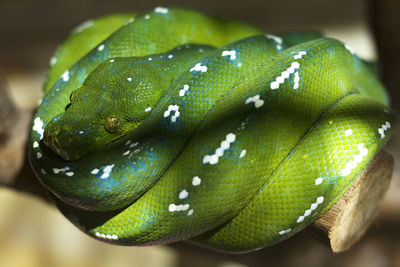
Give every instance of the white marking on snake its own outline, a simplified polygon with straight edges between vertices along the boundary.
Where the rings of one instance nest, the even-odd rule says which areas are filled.
[[[162,7],[156,7],[154,10],[155,13],[167,14],[169,12],[168,8]]]
[[[39,152],[37,152],[37,155],[36,155],[38,159],[42,158],[42,154]]]
[[[315,185],[318,185],[322,183],[323,182],[323,178],[321,177],[319,177],[315,179]]]
[[[65,82],[69,80],[69,71],[68,70],[66,71],[62,74],[62,80]]]
[[[277,50],[281,50],[282,48],[282,38],[278,36],[274,35],[267,34],[266,37],[273,40],[276,44],[276,48]]]
[[[92,170],[91,173],[91,174],[96,175],[99,171],[100,170],[96,168]]]
[[[168,56],[169,59],[173,58],[173,55],[171,54],[169,55]]]
[[[172,204],[169,205],[169,208],[168,208],[170,212],[174,212],[185,211],[189,209],[190,205],[188,204],[180,204],[176,205],[172,203]]]
[[[222,56],[226,57],[227,56],[228,56],[230,60],[235,60],[236,58],[236,51],[234,50],[229,50],[231,51],[226,50],[222,52]]]
[[[152,108],[151,107],[147,107],[145,110],[145,112],[147,112],[151,111]]]
[[[255,95],[255,96],[247,98],[245,102],[245,104],[248,104],[254,102],[254,104],[255,108],[259,108],[259,107],[263,106],[264,102],[264,100],[260,99],[260,95]]]
[[[287,228],[289,229],[279,231],[279,235],[283,235],[288,233],[291,232],[291,228]]]
[[[37,132],[40,136],[40,141],[43,137],[44,130],[43,128],[44,124],[42,120],[41,121],[40,117],[36,117],[34,121],[34,125],[32,129]]]
[[[39,147],[39,144],[36,140],[33,144],[33,148],[35,148]]]
[[[114,234],[112,235],[106,234],[108,235],[104,234],[101,233],[97,232],[96,232],[95,235],[96,237],[106,239],[114,240],[118,240],[118,236]]]
[[[130,77],[127,78],[128,81],[132,81],[132,78]]]
[[[103,168],[103,173],[100,178],[103,179],[108,178],[110,174],[111,173],[113,168],[116,165],[114,164],[110,164],[112,165],[108,165]]]
[[[293,59],[301,59],[302,57],[303,56],[307,54],[306,51],[301,51],[293,57],[295,58]]]
[[[129,141],[126,141],[125,145],[129,145],[131,142],[131,140],[127,140]]]
[[[324,197],[323,196],[319,196],[316,200],[316,202],[312,203],[309,210],[308,208],[303,215],[299,216],[296,222],[299,223],[303,221],[304,221],[305,217],[311,215],[312,211],[316,209],[318,206],[319,205],[323,203],[324,199]]]
[[[345,131],[345,136],[349,136],[353,134],[353,133],[352,129],[349,129]]]
[[[139,143],[140,142],[135,142],[131,144],[130,143],[129,148],[132,148],[138,145]]]
[[[185,94],[189,89],[189,85],[187,84],[186,83],[183,87],[183,89],[180,89],[179,92],[179,96],[181,96],[181,97],[185,95]]]
[[[125,156],[129,154],[130,152],[130,150],[125,151],[122,155]]]
[[[246,150],[244,149],[243,149],[240,154],[239,157],[239,158],[243,158],[246,154]]]
[[[62,168],[58,169],[59,168],[53,168],[53,173],[56,174],[60,173],[61,172],[65,172],[71,169],[67,166],[67,167]]]
[[[57,62],[57,59],[54,55],[52,58],[51,56],[50,63],[49,61],[50,66],[54,66]]]
[[[143,17],[146,19],[150,19],[150,14],[149,16],[148,14]]]
[[[179,107],[178,105],[169,105],[168,109],[164,112],[164,116],[165,118],[170,116],[171,112],[174,112],[174,115],[171,116],[171,121],[172,123],[176,122],[177,117],[179,117],[180,116]]]
[[[201,178],[198,176],[194,176],[192,180],[192,185],[195,186],[199,186],[201,183]]]
[[[66,174],[67,176],[72,177],[74,174],[74,172],[67,172]]]
[[[191,209],[189,210],[187,215],[190,216],[193,214],[193,209]]]
[[[207,66],[202,66],[201,63],[197,63],[195,66],[190,69],[190,72],[198,71],[205,72],[207,71]]]
[[[189,194],[187,190],[185,189],[183,189],[179,194],[179,198],[182,199],[183,199],[187,198]]]
[[[282,74],[278,76],[275,81],[271,82],[270,86],[271,90],[274,90],[279,88],[280,84],[283,84],[285,80],[285,79],[289,78],[290,75],[295,73],[295,70],[299,69],[300,65],[297,61],[291,63],[291,66],[281,73]],[[305,55],[307,54],[306,51],[301,51],[294,55],[294,59],[300,59]],[[295,74],[294,84],[294,88],[292,89],[298,89],[298,85],[299,81],[298,75]]]
[[[389,121],[386,121],[385,123],[380,126],[382,127],[378,129],[378,133],[381,135],[381,139],[383,139],[385,136],[385,131],[387,131],[387,129],[391,128],[391,125]]]
[[[359,154],[354,155],[354,159],[348,162],[344,168],[340,171],[340,175],[342,176],[346,176],[350,174],[352,170],[356,168],[357,166],[368,153],[368,149],[364,147],[364,144],[362,143],[357,145],[358,151],[359,149]]]
[[[104,50],[105,46],[106,45],[102,44],[98,47],[98,51],[100,51]]]
[[[293,88],[294,90],[298,89],[299,85],[299,79],[300,81],[299,75],[297,70],[294,74],[294,84]]]
[[[92,26],[93,26],[94,22],[93,20],[88,20],[84,22],[76,27],[72,32],[73,33],[77,33],[83,31],[83,30]]]
[[[207,164],[208,163],[211,165],[217,164],[218,162],[218,158],[223,156],[225,150],[227,150],[230,148],[230,144],[231,144],[235,141],[236,137],[236,135],[232,133],[228,133],[226,136],[225,140],[222,141],[220,147],[216,149],[214,154],[204,156],[203,160],[203,164]]]
[[[115,60],[116,59],[111,59],[110,61],[112,64]]]
[[[148,60],[151,61],[152,59],[153,58],[149,57]]]
[[[43,92],[44,91],[40,92],[40,96],[37,102],[37,104],[38,106],[42,104],[40,103],[42,103],[44,94]],[[59,91],[57,89],[59,88],[56,88],[56,91]]]
[[[47,173],[42,167],[41,169],[41,173],[44,175]]]
[[[84,134],[84,131],[79,131],[79,134],[82,134],[80,135]]]

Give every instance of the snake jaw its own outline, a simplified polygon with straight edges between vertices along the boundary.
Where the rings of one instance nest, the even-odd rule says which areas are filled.
[[[63,114],[57,116],[50,121],[45,128],[43,137],[44,144],[56,154],[66,161],[73,161],[78,160],[83,157],[91,151],[90,144],[87,139],[90,137],[82,135],[83,131],[81,131],[79,127],[75,127],[73,123],[69,120],[64,118]]]
[[[131,129],[122,129],[125,124],[121,121],[119,119],[117,125],[113,119],[113,123],[108,129],[105,125],[104,120],[98,120],[97,122],[93,122],[93,118],[90,116],[86,116],[79,119],[72,118],[67,112],[53,118],[47,125],[44,130],[43,139],[45,145],[56,154],[66,161],[76,161],[97,150],[126,134]]]
[[[62,158],[67,161],[78,160],[81,156],[73,151],[73,149],[65,149],[69,147],[68,145],[67,145],[63,147],[62,143],[59,138],[60,131],[57,130],[53,132],[51,131],[51,127],[47,127],[45,128],[44,137],[44,141],[45,145],[49,148],[56,154]],[[69,137],[70,141],[72,141]]]

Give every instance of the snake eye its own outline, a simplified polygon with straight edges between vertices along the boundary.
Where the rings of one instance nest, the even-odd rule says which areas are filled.
[[[121,122],[118,118],[114,117],[108,117],[105,122],[104,127],[106,131],[110,133],[114,133],[118,131],[120,127],[121,123]]]

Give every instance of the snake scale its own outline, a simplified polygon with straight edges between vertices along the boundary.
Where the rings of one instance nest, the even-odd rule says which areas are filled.
[[[75,30],[53,57],[42,101],[33,119],[28,151],[30,162],[39,180],[49,190],[62,213],[85,233],[99,240],[120,245],[154,245],[188,239],[222,251],[245,252],[271,245],[288,238],[316,220],[348,189],[390,137],[394,126],[395,114],[388,106],[388,96],[375,74],[350,48],[339,41],[308,32],[295,32],[278,35],[270,35],[244,23],[214,17],[187,9],[158,7],[152,11],[138,15],[115,15],[87,22]]]

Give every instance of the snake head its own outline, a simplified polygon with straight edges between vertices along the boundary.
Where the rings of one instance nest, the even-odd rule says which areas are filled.
[[[123,113],[109,112],[109,116],[97,116],[95,121],[92,116],[89,115],[89,110],[87,110],[85,114],[79,118],[73,118],[73,112],[67,112],[54,118],[45,129],[44,136],[44,141],[46,145],[65,160],[77,160],[88,154],[90,152],[94,151],[126,134],[139,124],[125,117]]]
[[[65,111],[52,119],[45,128],[44,135],[44,143],[54,152],[66,160],[77,160],[92,152],[97,150],[132,131],[141,123],[158,100],[163,92],[156,81],[154,72],[144,64],[132,64],[132,59],[122,58],[105,62],[100,65],[90,74],[81,87],[73,91],[70,96],[70,102],[65,106]]]

